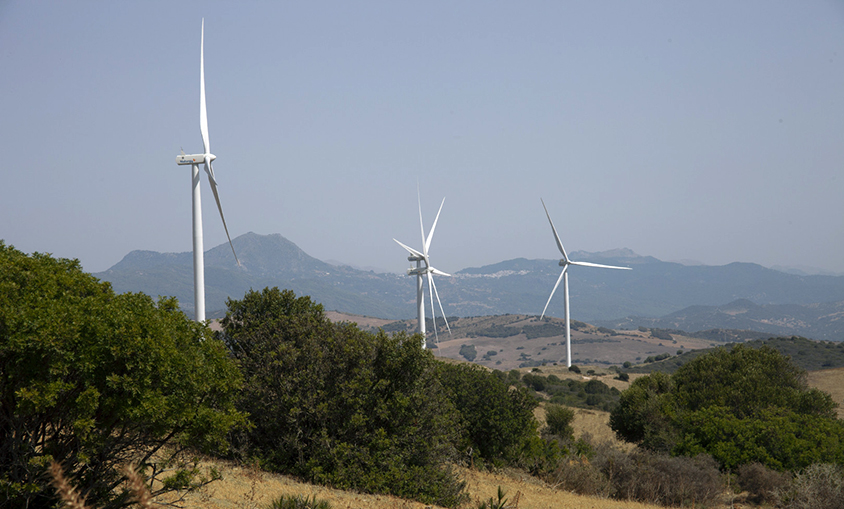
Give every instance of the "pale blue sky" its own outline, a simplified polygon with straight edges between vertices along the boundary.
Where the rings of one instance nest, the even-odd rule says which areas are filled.
[[[406,254],[391,238],[420,247],[415,185],[419,179],[427,230],[444,195],[446,201],[432,246],[433,265],[448,272],[517,257],[557,258],[556,248],[539,200],[543,196],[568,250],[598,251],[624,247],[665,260],[692,259],[713,265],[745,260],[766,265],[806,265],[844,273],[844,1],[554,2],[26,2],[0,0],[0,238],[22,250],[79,258],[87,271],[103,271],[134,249],[176,252],[191,250],[189,168],[174,164],[179,150],[202,152],[198,126],[200,20],[206,19],[206,71],[210,136],[224,209],[232,235],[281,233],[313,256],[398,272],[407,266]],[[202,183],[206,248],[226,241],[207,183]]]

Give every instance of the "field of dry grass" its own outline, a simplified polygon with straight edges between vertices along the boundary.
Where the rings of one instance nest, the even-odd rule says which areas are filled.
[[[188,496],[183,502],[185,508],[222,509],[262,509],[283,495],[294,496],[299,495],[328,501],[334,509],[424,509],[431,506],[420,503],[383,495],[373,495],[342,491],[300,482],[285,476],[271,474],[224,463],[216,463],[224,478]],[[581,496],[556,489],[532,477],[516,472],[486,473],[459,468],[460,474],[467,484],[467,490],[470,500],[464,507],[476,507],[480,501],[495,497],[499,486],[504,488],[506,498],[512,502],[518,497],[517,509],[654,509],[661,506]]]
[[[830,394],[835,402],[839,404],[838,415],[839,419],[844,419],[844,368],[831,369],[809,372],[809,385]]]

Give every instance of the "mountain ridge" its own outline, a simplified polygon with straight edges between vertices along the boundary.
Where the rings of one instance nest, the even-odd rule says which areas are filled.
[[[739,299],[746,299],[756,305],[805,305],[844,301],[844,277],[835,276],[787,274],[752,263],[737,262],[721,266],[688,266],[639,255],[627,248],[596,253],[573,251],[570,258],[633,267],[633,271],[607,271],[576,267],[570,271],[572,318],[583,321],[602,322],[634,317],[652,321],[692,306],[723,306]],[[243,266],[238,267],[228,245],[222,244],[206,251],[206,307],[212,317],[222,313],[227,298],[241,298],[247,290],[276,286],[291,289],[301,295],[309,295],[327,309],[391,319],[415,317],[415,279],[404,274],[380,273],[330,264],[312,257],[280,234],[262,235],[251,232],[232,239]],[[540,313],[559,274],[557,260],[517,258],[479,267],[470,267],[457,271],[452,278],[438,278],[437,285],[446,313],[451,316],[474,316],[516,313],[532,315]],[[119,262],[107,270],[93,275],[112,283],[116,291],[142,291],[151,295],[174,295],[186,311],[193,310],[192,253],[161,253],[139,250],[129,253]],[[550,303],[548,314],[563,316],[563,299],[557,298]],[[844,328],[836,323],[830,325],[833,331]],[[740,328],[722,324],[712,328]]]

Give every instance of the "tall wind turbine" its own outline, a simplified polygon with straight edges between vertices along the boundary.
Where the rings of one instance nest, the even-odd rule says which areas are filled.
[[[205,153],[188,155],[183,152],[176,159],[178,165],[192,165],[191,183],[192,187],[192,224],[195,300],[195,320],[202,323],[205,319],[204,262],[203,239],[199,165],[203,163],[223,224],[224,228],[237,264],[240,266],[227,227],[217,189],[217,182],[213,173],[212,161],[216,159],[215,155],[211,153],[208,126],[206,106],[204,62],[204,17],[202,23],[200,57],[200,129]]]
[[[416,262],[416,268],[411,267],[407,271],[408,275],[415,275],[417,279],[417,300],[418,330],[423,339],[423,348],[426,348],[425,306],[424,302],[423,277],[427,278],[431,304],[431,312],[433,319],[435,338],[438,343],[434,303],[435,296],[447,328],[450,334],[450,329],[434,282],[433,275],[450,276],[450,275],[433,267],[430,263],[429,256],[429,250],[431,242],[445,199],[443,199],[431,229],[426,238],[424,230],[421,207],[421,198],[418,194],[419,206],[420,227],[423,247],[421,252],[411,248],[395,239],[392,239],[409,252],[408,261]]]
[[[542,319],[553,296],[561,281],[564,280],[564,294],[565,316],[567,363],[567,367],[571,367],[571,348],[570,325],[569,289],[568,276],[568,266],[573,265],[611,269],[628,270],[632,268],[605,265],[588,262],[582,262],[574,261],[569,259],[554,225],[551,219],[543,200],[541,200],[553,232],[557,246],[562,255],[559,264],[563,268],[549,297],[541,316]]]

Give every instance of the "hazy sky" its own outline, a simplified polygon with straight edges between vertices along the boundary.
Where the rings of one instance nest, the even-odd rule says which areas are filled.
[[[181,146],[189,154],[203,151],[198,125],[200,23],[204,16],[208,110],[211,142],[224,210],[231,235],[281,233],[314,257],[401,272],[409,263],[393,237],[416,248],[421,247],[416,194],[419,181],[427,230],[443,197],[447,197],[431,248],[433,265],[446,272],[516,258],[557,258],[557,251],[539,199],[544,198],[567,250],[599,251],[624,247],[665,260],[691,259],[714,265],[743,261],[772,265],[804,265],[844,273],[844,1],[429,2],[32,2],[1,0],[0,9],[0,238],[20,249],[80,259],[86,271],[104,271],[133,249],[178,252],[191,250],[190,169],[174,163]],[[206,249],[226,241],[207,182],[202,182]]]

